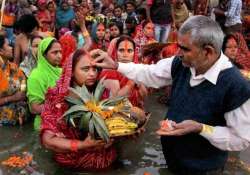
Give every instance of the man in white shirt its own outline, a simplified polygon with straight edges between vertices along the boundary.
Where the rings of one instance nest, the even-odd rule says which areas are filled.
[[[167,118],[173,121],[172,129],[166,130],[161,128],[157,132],[161,137],[162,148],[170,170],[177,174],[212,174],[216,171],[222,171],[227,158],[227,151],[239,151],[247,148],[250,143],[250,84],[241,75],[237,69],[221,51],[224,36],[222,31],[218,24],[209,18],[204,16],[192,16],[180,28],[178,36],[178,43],[180,51],[178,56],[161,60],[156,65],[147,65],[128,63],[115,63],[105,52],[98,50],[91,51],[91,55],[98,55],[93,64],[105,68],[116,69],[124,75],[138,83],[142,83],[149,87],[157,88],[172,84],[171,102],[167,114]]]

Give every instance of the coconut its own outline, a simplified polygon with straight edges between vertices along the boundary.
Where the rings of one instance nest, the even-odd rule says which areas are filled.
[[[137,107],[132,107],[130,113],[131,118],[135,119],[135,120],[139,127],[143,125],[146,121],[146,116],[145,112],[141,109]]]

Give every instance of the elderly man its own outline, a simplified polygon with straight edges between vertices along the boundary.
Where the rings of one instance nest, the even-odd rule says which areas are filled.
[[[178,56],[162,60],[154,65],[147,65],[128,63],[115,63],[103,51],[95,50],[90,54],[98,56],[93,64],[106,68],[116,69],[131,79],[139,83],[143,83],[147,86],[157,88],[172,84],[171,102],[167,114],[167,118],[173,121],[172,129],[166,130],[161,129],[156,132],[162,136],[161,141],[164,155],[167,161],[169,169],[177,174],[213,174],[218,171],[222,171],[227,159],[228,151],[237,151],[245,149],[250,145],[250,84],[243,78],[238,70],[221,51],[223,39],[223,32],[217,23],[209,18],[204,16],[192,16],[181,27],[179,31],[178,42],[180,52]]]

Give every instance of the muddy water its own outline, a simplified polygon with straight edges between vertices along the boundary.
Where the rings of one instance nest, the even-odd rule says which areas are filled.
[[[120,161],[112,168],[103,172],[91,172],[93,173],[85,172],[72,172],[57,166],[51,159],[51,153],[40,146],[38,135],[33,129],[32,122],[22,127],[0,127],[0,161],[3,161],[11,155],[16,153],[19,154],[25,151],[32,153],[34,157],[34,161],[33,166],[28,168],[29,171],[25,170],[6,168],[0,164],[0,175],[18,175],[22,173],[24,174],[41,175],[68,175],[72,174],[107,175],[143,175],[146,171],[154,175],[172,175],[167,169],[161,150],[160,140],[155,135],[155,131],[158,126],[158,121],[163,118],[166,112],[166,107],[157,102],[157,98],[160,94],[156,94],[147,98],[146,109],[152,113],[151,118],[147,126],[147,130],[139,139],[132,141],[125,141],[120,144]],[[245,175],[250,174],[247,169],[247,165],[250,165],[250,148],[240,153],[232,153],[232,157],[226,166],[224,174],[234,175]]]

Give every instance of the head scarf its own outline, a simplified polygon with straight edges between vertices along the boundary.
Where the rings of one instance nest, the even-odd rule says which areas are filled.
[[[46,100],[44,105],[44,109],[41,115],[42,116],[41,137],[45,131],[50,131],[55,134],[63,134],[66,138],[71,139],[79,139],[79,135],[78,131],[73,128],[68,126],[64,120],[62,120],[62,116],[69,107],[65,101],[65,96],[67,96],[69,92],[68,90],[70,86],[72,74],[72,56],[68,57],[63,67],[63,72],[59,80],[54,88],[49,88],[49,89],[46,95]],[[56,153],[54,159],[62,166],[79,170],[94,170],[106,168],[110,166],[116,158],[116,150],[112,147],[103,150],[87,152],[87,151],[74,152],[62,153]],[[98,163],[97,159],[101,160],[102,163]]]
[[[60,43],[62,48],[62,56],[61,65],[63,65],[66,61],[67,63],[66,59],[77,49],[77,45],[76,40],[73,36],[69,34],[64,34],[66,35],[61,36],[59,40]]]
[[[56,20],[58,27],[58,28],[65,27],[69,27],[69,25],[70,21],[74,19],[75,17],[75,13],[72,7],[69,7],[69,9],[65,11],[65,10],[62,9],[62,5],[64,2],[65,1],[61,2],[60,7],[57,9],[56,14]]]
[[[44,53],[49,46],[55,39],[51,37],[50,37],[43,39],[40,43],[38,47],[38,57],[37,66],[31,73],[28,79],[27,84],[27,98],[28,96],[29,105],[32,103],[36,103],[41,104],[44,102],[45,98],[45,94],[47,91],[49,87],[54,87],[61,74],[61,68],[52,66],[47,60],[44,56]],[[39,128],[39,121],[37,121],[35,125],[35,128]]]

